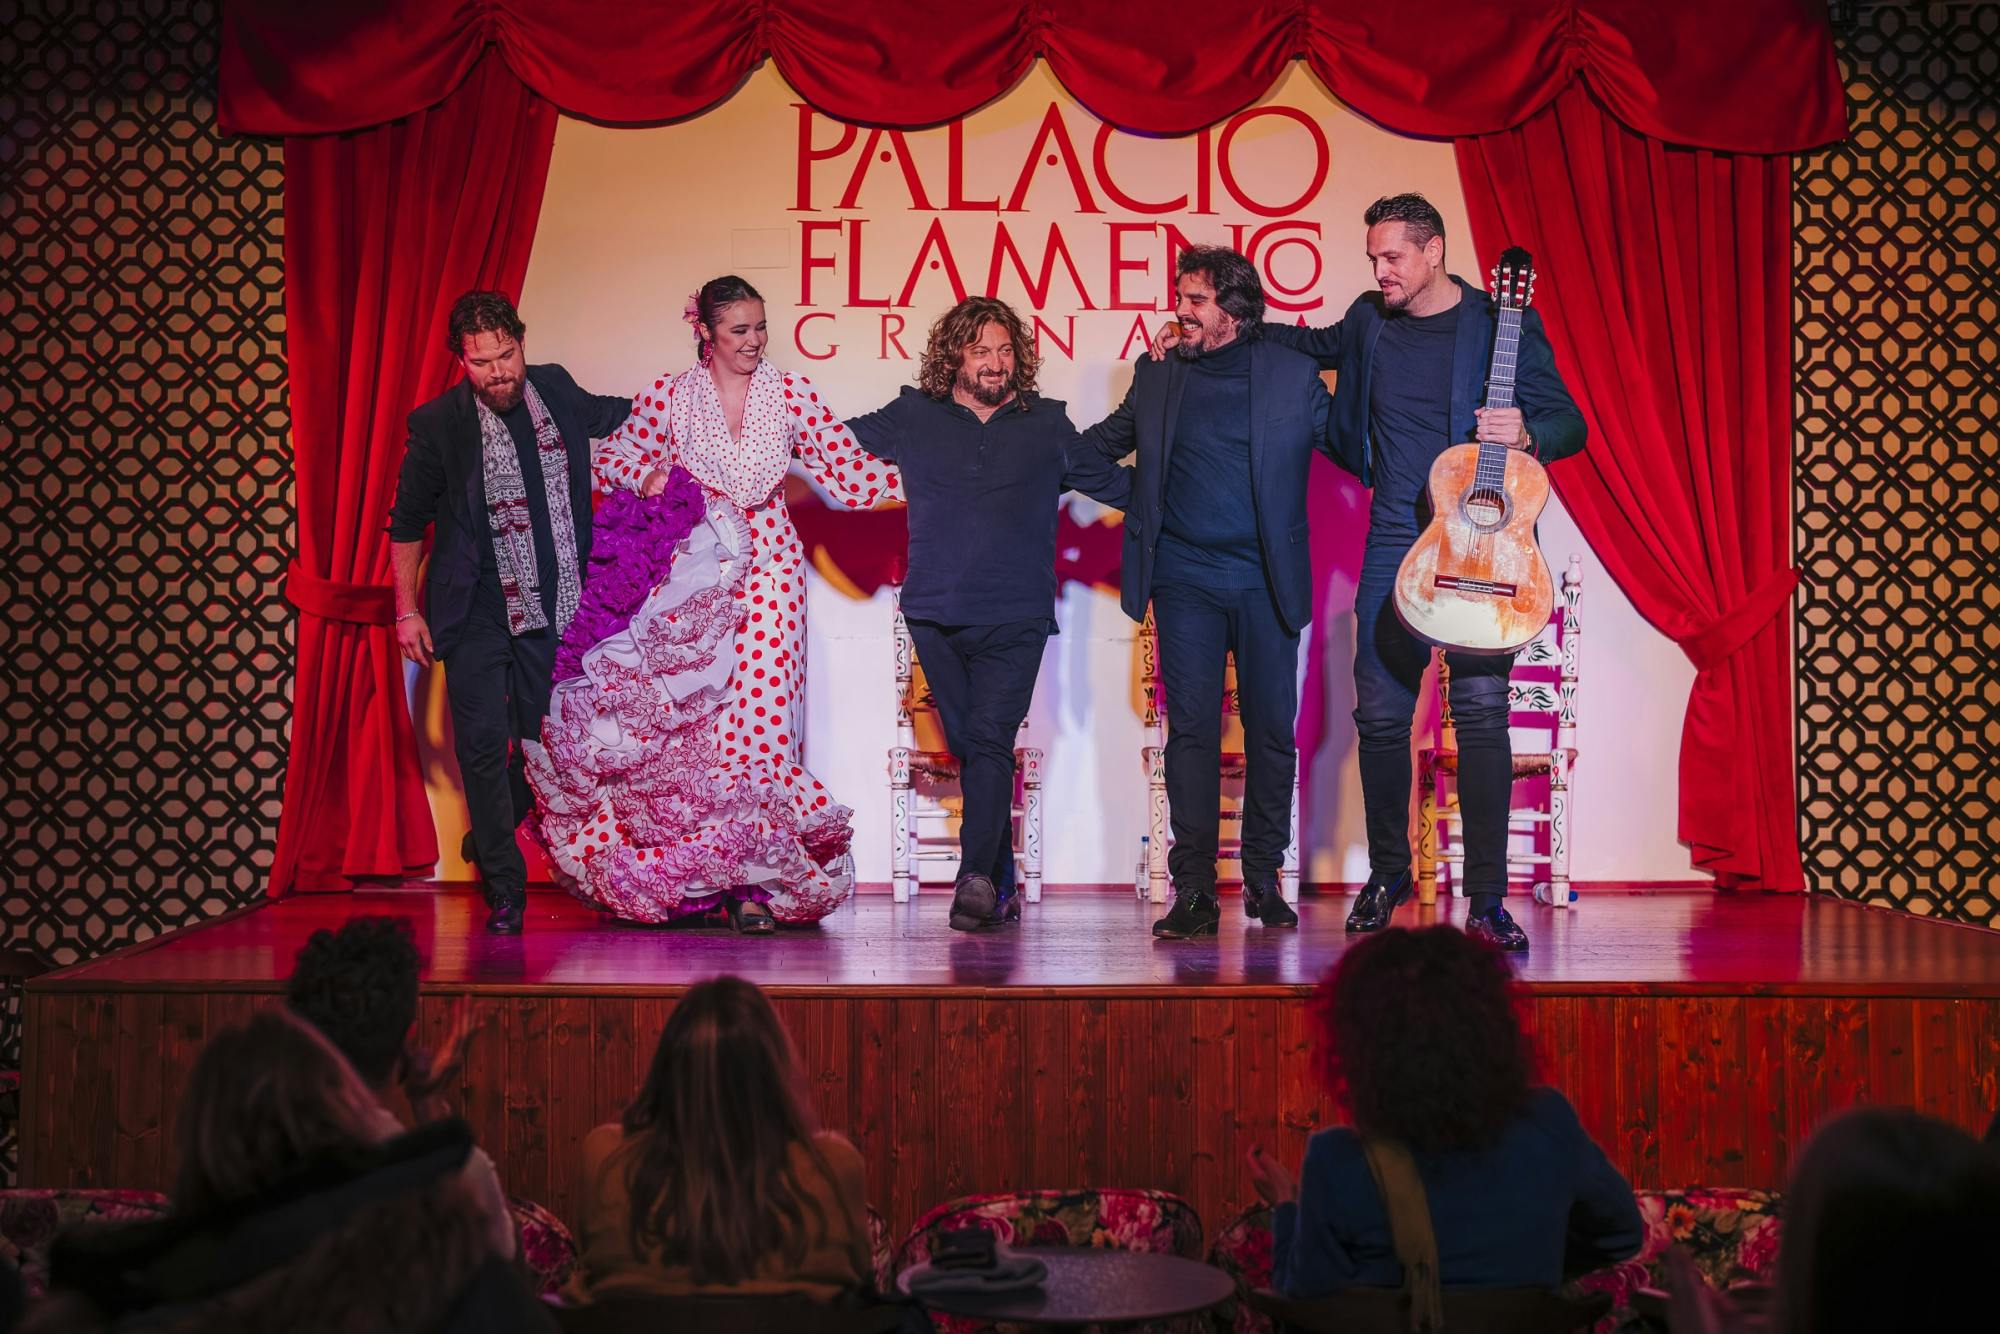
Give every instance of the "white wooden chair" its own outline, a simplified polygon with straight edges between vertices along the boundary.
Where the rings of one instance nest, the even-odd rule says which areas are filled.
[[[957,791],[959,763],[948,750],[919,747],[920,728],[926,742],[942,746],[943,736],[934,701],[921,670],[900,604],[900,587],[895,586],[894,659],[897,700],[897,742],[889,751],[889,781],[892,811],[891,883],[894,902],[907,902],[920,892],[923,863],[957,863],[960,856],[957,834],[960,806]],[[1023,745],[1015,750],[1017,783],[1012,819],[1017,886],[1027,902],[1040,902],[1042,885],[1042,824],[1044,752],[1039,748]]]
[[[1148,784],[1147,873],[1143,888],[1134,888],[1158,905],[1169,898],[1170,878],[1168,863],[1170,831],[1165,773],[1165,710],[1155,623],[1150,608],[1140,630],[1139,649],[1146,743],[1141,753]],[[1281,894],[1287,903],[1298,902],[1300,879],[1300,782],[1296,768],[1290,799],[1290,838],[1279,874]],[[1219,811],[1226,828],[1233,825],[1237,836],[1219,839],[1218,861],[1239,861],[1239,884],[1242,812],[1239,804]],[[1223,782],[1241,784],[1246,769],[1243,752],[1224,750],[1221,760]],[[1224,713],[1233,718],[1240,712],[1232,660],[1224,694]]]
[[[1536,901],[1563,908],[1572,906],[1575,896],[1570,884],[1572,777],[1576,759],[1576,704],[1581,641],[1579,614],[1582,563],[1579,555],[1572,555],[1561,579],[1558,602],[1547,627],[1517,654],[1509,692],[1509,728],[1545,730],[1549,737],[1547,750],[1514,750],[1512,779],[1547,777],[1546,803],[1510,809],[1508,825],[1508,878],[1531,880]],[[1449,671],[1438,654],[1438,694],[1441,709],[1438,745],[1419,752],[1418,774],[1419,794],[1418,902],[1434,904],[1440,879],[1447,882],[1454,897],[1463,897],[1463,822],[1457,790],[1459,752],[1449,704]]]

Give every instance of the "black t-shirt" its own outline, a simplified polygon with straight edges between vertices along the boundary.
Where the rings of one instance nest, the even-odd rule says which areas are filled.
[[[1371,533],[1415,536],[1422,528],[1429,471],[1439,454],[1451,444],[1450,417],[1453,366],[1460,307],[1458,303],[1429,317],[1392,313],[1384,323],[1375,348],[1369,379],[1374,486],[1371,516]]]
[[[514,441],[533,533],[542,605],[551,628],[556,620],[558,579],[552,527],[531,412],[524,398],[514,408],[499,415]],[[497,560],[493,546],[490,515],[480,516],[482,567],[474,598],[475,606],[486,611],[499,610],[504,621],[505,599],[500,587]]]

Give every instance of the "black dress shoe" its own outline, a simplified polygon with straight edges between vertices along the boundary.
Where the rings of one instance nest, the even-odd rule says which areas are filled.
[[[1266,927],[1275,928],[1295,928],[1298,924],[1297,914],[1285,900],[1279,887],[1275,884],[1260,886],[1245,883],[1242,896],[1245,915]]]
[[[1520,952],[1529,949],[1529,940],[1524,931],[1512,918],[1503,905],[1498,905],[1481,913],[1469,914],[1465,931],[1474,938],[1484,940],[1505,952]]]
[[[1374,932],[1388,926],[1396,908],[1409,898],[1415,889],[1410,872],[1406,871],[1391,878],[1373,874],[1358,896],[1346,920],[1345,929],[1349,932]]]
[[[1163,939],[1178,940],[1219,933],[1220,904],[1210,889],[1179,889],[1173,905],[1166,915],[1155,921],[1152,928],[1154,936]]]
[[[952,929],[960,931],[974,931],[993,924],[999,901],[998,891],[990,877],[976,873],[969,873],[960,877],[955,886],[950,912],[949,924]]]
[[[525,903],[523,899],[504,899],[492,904],[485,926],[486,932],[504,935],[517,935],[523,932]]]

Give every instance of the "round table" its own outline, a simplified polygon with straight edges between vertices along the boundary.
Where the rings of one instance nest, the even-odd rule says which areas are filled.
[[[1236,1293],[1233,1278],[1212,1266],[1175,1256],[1096,1248],[1032,1247],[1015,1250],[1042,1260],[1048,1271],[1041,1287],[994,1293],[913,1293],[909,1280],[929,1266],[916,1267],[898,1276],[898,1289],[932,1309],[951,1315],[1005,1322],[1057,1325],[1111,1324],[1155,1320],[1202,1311],[1231,1298]]]

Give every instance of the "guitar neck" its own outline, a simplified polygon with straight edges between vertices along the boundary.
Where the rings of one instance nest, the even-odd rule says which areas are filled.
[[[1521,317],[1519,309],[1503,307],[1496,312],[1497,326],[1488,380],[1486,407],[1490,409],[1514,407],[1514,386]],[[1508,449],[1504,445],[1480,442],[1475,480],[1478,487],[1496,491],[1504,489]]]
[[[1522,315],[1519,309],[1504,307],[1496,312],[1497,326],[1489,373],[1485,406],[1490,409],[1515,406],[1514,387]]]

